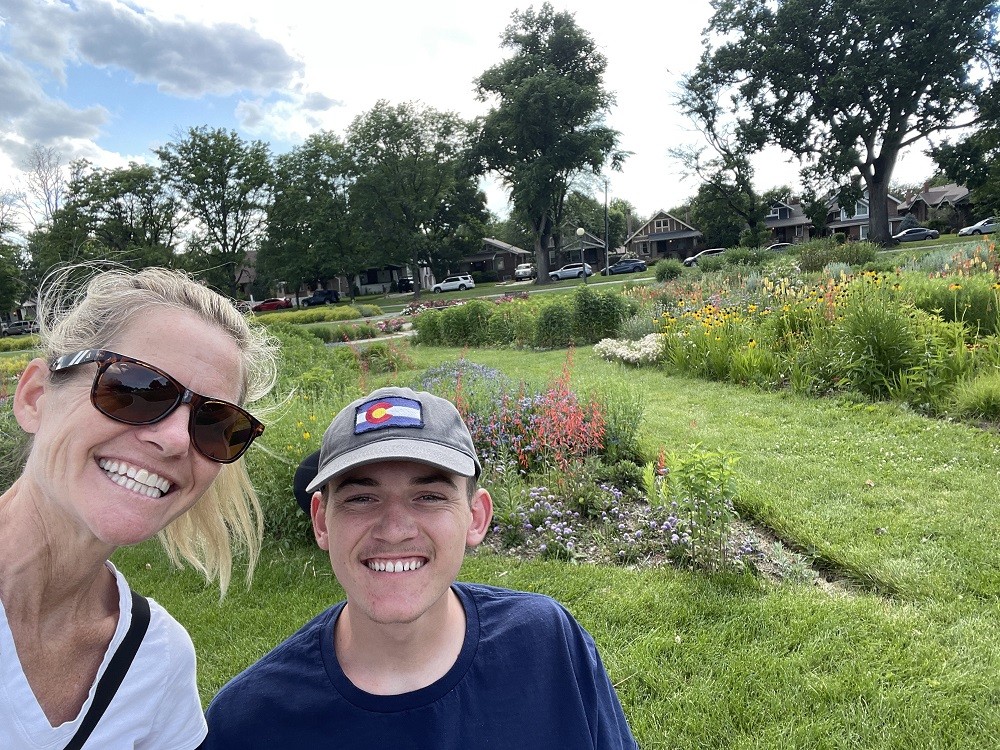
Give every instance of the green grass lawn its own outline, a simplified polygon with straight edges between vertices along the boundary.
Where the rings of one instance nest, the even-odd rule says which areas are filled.
[[[642,442],[651,456],[661,447],[681,451],[699,444],[735,455],[740,513],[774,529],[785,542],[815,557],[817,564],[854,582],[845,592],[806,585],[779,585],[747,576],[713,575],[665,568],[640,570],[517,560],[488,554],[471,555],[463,568],[463,579],[546,593],[564,602],[594,635],[642,748],[988,748],[1000,746],[1000,561],[995,539],[1000,520],[995,498],[1000,462],[998,437],[972,427],[919,417],[892,406],[821,400],[672,377],[609,363],[583,349],[573,352],[573,381],[580,390],[629,389],[643,397]],[[228,679],[342,595],[321,552],[307,546],[273,543],[266,549],[251,588],[236,583],[224,602],[191,571],[173,571],[155,543],[117,552],[114,558],[136,588],[163,603],[190,631],[199,653],[199,683],[205,702]],[[557,376],[568,353],[413,348],[412,355],[421,369],[463,356],[536,384]],[[412,383],[416,375],[402,372],[394,380]]]

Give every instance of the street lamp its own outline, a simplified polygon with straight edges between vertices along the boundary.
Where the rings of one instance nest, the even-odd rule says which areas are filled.
[[[587,265],[585,255],[584,243],[583,238],[585,234],[585,231],[583,227],[577,227],[576,233],[580,241],[581,260],[583,265],[582,269],[584,284],[587,284]]]

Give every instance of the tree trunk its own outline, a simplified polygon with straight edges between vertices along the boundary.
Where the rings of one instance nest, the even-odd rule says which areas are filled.
[[[875,159],[871,170],[862,170],[866,183],[869,195],[869,241],[885,247],[897,244],[892,238],[892,234],[888,211],[888,192],[893,170],[898,153],[898,149],[884,144],[880,157]]]
[[[547,215],[542,217],[537,221],[533,221],[535,238],[535,244],[534,248],[537,272],[536,285],[550,284],[549,271],[550,273],[548,248],[552,230],[552,222]]]

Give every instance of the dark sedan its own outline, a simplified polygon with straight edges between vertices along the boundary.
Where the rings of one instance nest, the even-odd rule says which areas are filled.
[[[282,298],[268,298],[252,306],[251,310],[256,313],[284,309],[288,309],[292,308],[292,304],[290,300]]]
[[[623,258],[606,268],[601,270],[601,275],[608,275],[641,272],[647,270],[647,265],[643,260],[635,258]]]
[[[914,227],[902,231],[892,236],[896,241],[901,242],[927,240],[934,240],[939,238],[939,231],[921,227]]]

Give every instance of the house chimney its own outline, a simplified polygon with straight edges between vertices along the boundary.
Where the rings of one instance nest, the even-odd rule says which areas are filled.
[[[929,180],[924,182],[922,188],[922,192],[926,192],[930,190],[931,185]]]

